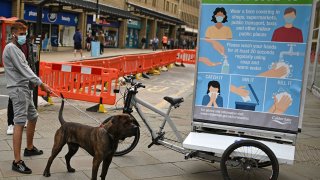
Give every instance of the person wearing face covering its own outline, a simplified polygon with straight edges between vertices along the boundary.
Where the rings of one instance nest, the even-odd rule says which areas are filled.
[[[35,108],[32,98],[32,91],[29,86],[31,81],[33,86],[39,86],[44,92],[51,93],[50,88],[37,77],[28,64],[26,57],[22,50],[22,46],[26,43],[26,32],[27,28],[22,22],[16,22],[12,24],[11,29],[12,38],[11,42],[6,45],[3,52],[3,61],[5,73],[5,77],[7,82],[7,88],[9,96],[12,102],[14,116],[13,123],[14,121],[13,142],[14,160],[12,163],[12,170],[16,171],[20,173],[28,174],[32,173],[31,169],[27,167],[22,159],[20,154],[22,139],[23,129],[26,121],[28,120],[28,125],[26,129],[26,134],[27,146],[24,150],[24,156],[31,156],[43,154],[43,151],[36,148],[33,143],[34,132],[38,116],[37,110]]]
[[[230,28],[231,27],[225,26],[222,24],[228,22],[227,18],[227,14],[226,10],[222,7],[217,7],[213,13],[212,19],[211,21],[215,23],[217,23],[213,26],[208,27],[205,34],[205,38],[214,39],[232,39],[232,32]]]
[[[285,8],[284,15],[285,25],[275,30],[272,37],[272,41],[281,42],[294,42],[301,43],[303,42],[303,38],[302,31],[294,26],[293,23],[296,18],[296,9],[290,7],[286,9]]]

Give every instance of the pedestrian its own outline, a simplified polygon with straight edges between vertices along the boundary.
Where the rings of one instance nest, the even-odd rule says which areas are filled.
[[[33,143],[34,132],[38,116],[37,111],[32,100],[32,90],[29,89],[30,81],[35,86],[40,86],[41,90],[51,94],[51,89],[38,78],[29,66],[26,58],[22,50],[22,45],[26,43],[26,33],[27,27],[19,22],[12,23],[11,30],[12,38],[11,42],[6,45],[3,52],[3,61],[8,93],[13,105],[14,119],[13,147],[14,155],[14,160],[12,163],[12,170],[26,174],[32,173],[32,170],[25,165],[24,161],[22,161],[20,152],[21,148],[23,129],[24,125],[27,119],[29,120],[27,128],[26,127],[27,146],[24,150],[24,156],[31,156],[43,154],[43,151],[36,148]]]
[[[31,42],[30,36],[27,34],[26,39],[26,43],[22,45],[21,44],[21,49],[23,52],[25,56],[29,66],[34,73],[36,73],[36,66],[35,64],[36,60],[33,51],[33,46]],[[7,135],[12,135],[13,133],[14,125],[13,118],[14,120],[13,107],[12,102],[10,98],[8,99],[7,116],[7,122],[8,126],[7,131]],[[20,19],[15,22],[19,22],[27,26],[27,22],[22,19]],[[29,84],[30,91],[34,89],[34,86],[31,84]],[[27,124],[27,122],[25,125],[26,128]],[[27,33],[27,31],[25,32]]]
[[[166,50],[167,48],[168,38],[165,34],[162,38],[162,50]]]
[[[170,41],[170,49],[174,49],[174,46],[175,42],[173,38],[171,38]]]
[[[144,37],[143,36],[141,40],[142,48],[143,49],[145,49],[146,43],[146,38]]]
[[[80,31],[79,28],[77,28],[75,33],[73,37],[74,43],[74,57],[76,57],[76,52],[79,51],[80,51],[81,58],[83,58],[82,49],[82,36]]]
[[[103,32],[101,30],[98,36],[98,39],[100,43],[100,53],[101,55],[105,52],[104,51],[105,37]]]
[[[87,51],[90,51],[91,49],[91,44],[92,38],[90,34],[91,33],[87,33],[86,40],[86,47]]]
[[[150,39],[149,46],[149,47],[153,49],[153,39]]]
[[[186,39],[183,39],[182,44],[183,49],[185,49],[187,45]]]
[[[152,42],[153,51],[156,51],[158,48],[159,39],[156,37],[155,36]]]

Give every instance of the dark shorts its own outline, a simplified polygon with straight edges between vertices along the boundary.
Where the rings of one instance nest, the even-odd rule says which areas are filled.
[[[163,43],[163,46],[167,46],[167,43]]]
[[[74,43],[74,49],[77,50],[81,50],[82,48],[82,44],[80,43]]]

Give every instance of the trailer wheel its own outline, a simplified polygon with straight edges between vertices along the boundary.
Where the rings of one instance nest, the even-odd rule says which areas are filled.
[[[250,179],[257,180],[255,179],[268,180],[277,180],[279,173],[279,164],[277,159],[275,155],[270,148],[263,144],[257,141],[249,140],[241,140],[234,143],[227,148],[223,154],[221,160],[220,165],[223,177],[226,180],[231,180],[238,179],[236,180],[245,179]],[[261,168],[267,166],[271,166],[267,168]]]

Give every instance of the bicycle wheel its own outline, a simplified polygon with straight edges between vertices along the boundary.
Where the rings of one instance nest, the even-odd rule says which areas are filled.
[[[117,149],[114,155],[115,156],[122,156],[130,152],[135,148],[139,141],[140,137],[140,129],[139,127],[135,136],[129,137],[119,141]],[[130,114],[131,117],[135,119],[134,116],[133,116]]]
[[[251,140],[242,140],[237,142],[236,142],[229,146],[225,151],[222,156],[220,164],[221,169],[222,173],[224,179],[228,180],[235,179],[239,180],[246,179],[250,179],[257,180],[255,179],[264,180],[277,180],[279,173],[279,166],[278,161],[272,150],[265,145],[259,142]],[[269,165],[270,163],[270,168],[262,168],[261,165]]]

